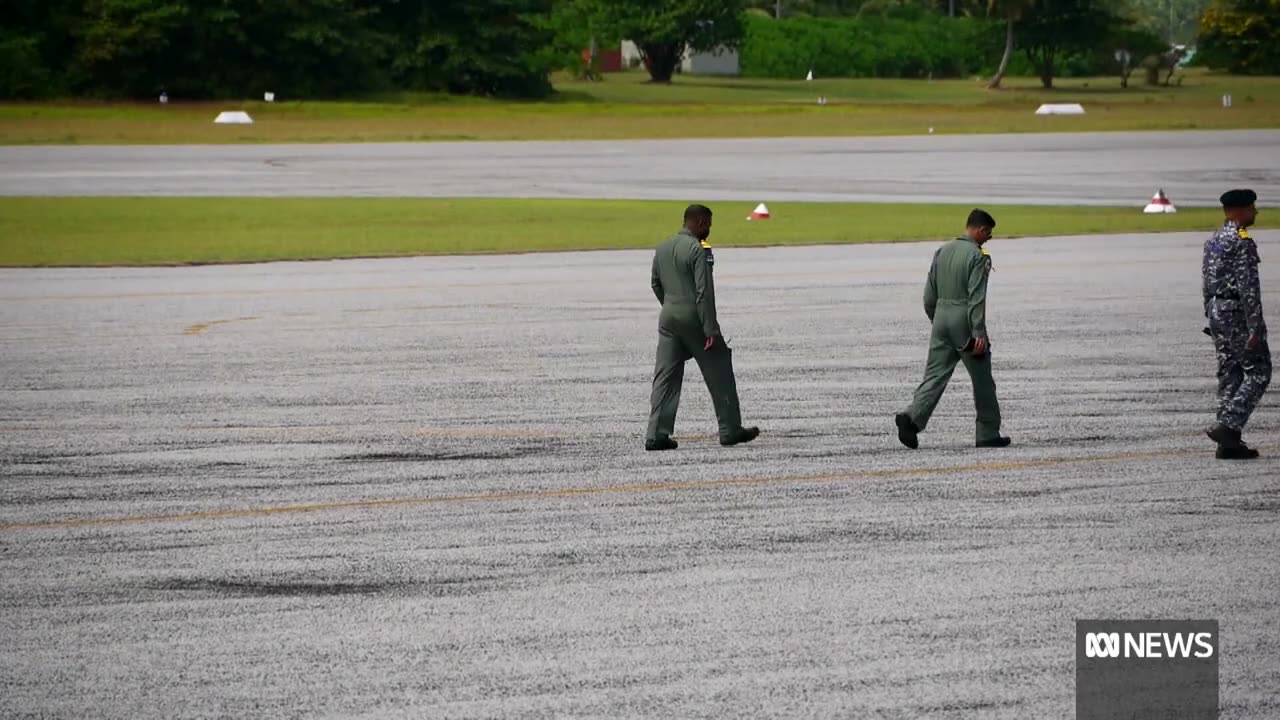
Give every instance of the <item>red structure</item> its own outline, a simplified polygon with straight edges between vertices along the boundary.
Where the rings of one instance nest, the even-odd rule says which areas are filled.
[[[623,68],[621,49],[597,49],[595,54],[596,70],[603,73],[612,72],[620,72]],[[581,53],[581,57],[584,64],[590,62],[590,49],[584,49]]]

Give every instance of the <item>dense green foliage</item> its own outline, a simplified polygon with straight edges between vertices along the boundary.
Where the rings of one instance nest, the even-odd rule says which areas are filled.
[[[1202,16],[1200,46],[1204,63],[1211,67],[1227,69],[1235,73],[1260,74],[1280,74],[1280,0],[1215,0]]]
[[[540,53],[551,37],[535,20],[550,10],[552,0],[468,0],[464,2],[435,2],[428,0],[20,0],[5,0],[7,17],[0,38],[0,97],[75,95],[110,97],[153,97],[162,90],[183,98],[248,97],[270,90],[284,97],[327,97],[365,93],[389,88],[512,96],[537,96],[551,92]]]
[[[1170,40],[1187,41],[1199,27],[1206,61],[1234,72],[1280,73],[1280,0],[4,0],[0,32],[0,98],[80,97],[153,98],[163,91],[176,98],[251,98],[269,90],[282,99],[356,97],[387,91],[419,91],[536,98],[550,94],[549,72],[564,68],[587,74],[580,56],[587,47],[616,48],[622,39],[634,40],[654,81],[669,83],[686,49],[740,48],[743,72],[754,76],[797,77],[811,69],[824,76],[947,77],[992,73],[1004,58],[1014,74],[1039,74],[1048,86],[1056,75],[1121,74],[1113,53],[1123,47],[1134,55],[1133,64],[1150,72]]]
[[[898,19],[891,15],[867,14],[850,18],[820,17],[773,20],[755,15],[746,17],[747,36],[742,46],[741,66],[745,76],[802,78],[810,68],[821,77],[959,77],[990,74],[1000,61],[1004,38],[1004,22],[998,18],[927,15],[914,20]],[[1125,49],[1132,55],[1131,68],[1137,67],[1142,59],[1167,47],[1157,36],[1097,7],[1087,13],[1088,5],[1103,6],[1103,2],[1083,0],[1045,0],[1044,8],[1019,22],[1019,52],[1010,63],[1010,72],[1019,75],[1038,75],[1049,88],[1054,77],[1120,75],[1121,68],[1115,57],[1116,50]]]
[[[1000,33],[999,26],[982,19],[927,16],[915,21],[879,16],[851,18],[799,18],[774,20],[749,15],[746,23],[747,35],[741,51],[741,67],[745,75],[767,77],[803,77],[810,68],[821,77],[957,77],[979,72],[992,65],[999,54],[989,38]]]
[[[1104,43],[1117,25],[1117,20],[1108,8],[1105,0],[1037,0],[1032,10],[1024,17],[1018,30],[1019,43],[1046,88],[1052,87],[1059,63],[1072,54],[1086,54],[1091,49]]]

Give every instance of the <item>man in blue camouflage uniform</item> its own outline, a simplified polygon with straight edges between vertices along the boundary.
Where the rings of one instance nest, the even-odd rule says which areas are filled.
[[[1241,441],[1242,431],[1270,382],[1272,367],[1262,306],[1258,268],[1259,258],[1256,245],[1246,230],[1256,221],[1256,195],[1252,190],[1236,189],[1223,194],[1220,199],[1224,209],[1225,222],[1205,244],[1202,267],[1204,308],[1210,326],[1206,330],[1214,342],[1217,356],[1219,385],[1218,392],[1217,423],[1207,433],[1218,444],[1217,457],[1221,459],[1254,459],[1259,453]]]

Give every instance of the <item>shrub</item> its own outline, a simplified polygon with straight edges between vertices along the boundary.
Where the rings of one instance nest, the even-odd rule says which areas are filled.
[[[982,19],[962,18],[954,19],[929,15],[911,21],[892,17],[868,16],[853,18],[785,18],[780,20],[749,15],[744,18],[746,34],[740,53],[740,67],[744,75],[758,77],[803,77],[811,67],[817,75],[829,77],[959,77],[994,68],[999,58],[999,49],[989,39],[993,34],[1003,38],[999,23]]]

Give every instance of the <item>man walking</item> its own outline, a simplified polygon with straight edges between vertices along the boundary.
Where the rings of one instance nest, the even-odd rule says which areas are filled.
[[[646,436],[645,450],[667,450],[677,448],[678,444],[672,437],[682,386],[685,362],[691,358],[696,360],[710,394],[719,423],[719,438],[721,445],[729,446],[751,441],[759,435],[758,427],[743,428],[730,350],[725,342],[717,320],[713,273],[714,258],[708,239],[712,224],[712,211],[703,205],[691,205],[685,211],[683,229],[657,247],[652,264],[651,287],[661,306],[656,364],[651,397],[651,410]]]
[[[1256,193],[1247,189],[1234,189],[1220,196],[1225,218],[1223,225],[1205,243],[1202,264],[1204,310],[1210,326],[1206,330],[1213,340],[1216,349],[1218,386],[1217,423],[1206,433],[1219,445],[1215,456],[1220,459],[1252,459],[1258,457],[1258,451],[1248,447],[1241,439],[1243,429],[1270,382],[1272,366],[1262,309],[1257,246],[1246,230],[1257,220]]]
[[[951,377],[958,362],[963,362],[973,383],[976,412],[976,447],[1006,447],[1011,439],[1000,435],[1001,416],[992,374],[985,311],[990,259],[983,246],[991,237],[995,224],[993,217],[981,209],[974,209],[968,217],[965,236],[949,241],[935,253],[924,290],[924,309],[933,326],[923,383],[919,385],[909,408],[895,417],[900,442],[910,449],[918,448],[918,434],[924,430]]]

